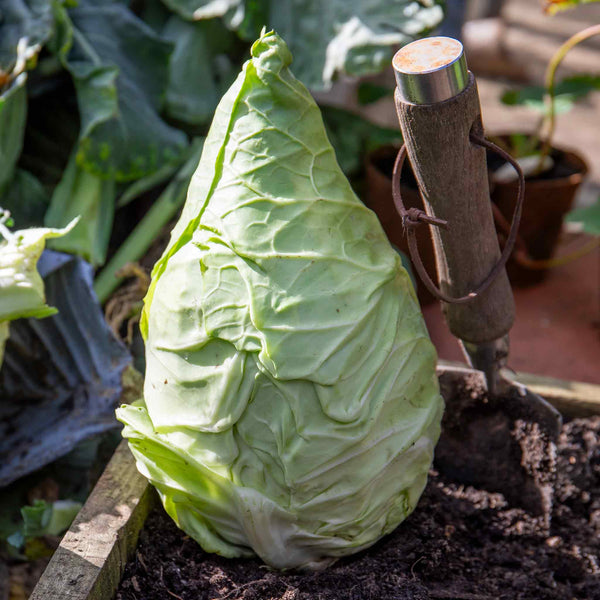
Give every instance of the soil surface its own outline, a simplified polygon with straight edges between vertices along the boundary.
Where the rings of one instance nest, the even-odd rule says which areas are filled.
[[[558,445],[557,474],[550,527],[542,517],[533,517],[522,509],[509,506],[502,495],[463,485],[435,470],[431,471],[428,485],[415,512],[391,534],[366,551],[341,560],[325,571],[316,573],[272,572],[258,560],[231,560],[204,553],[196,543],[177,528],[161,509],[151,514],[141,536],[135,559],[128,566],[117,596],[117,600],[217,600],[423,600],[427,599],[500,600],[600,599],[600,416],[595,418],[574,420],[564,425]]]

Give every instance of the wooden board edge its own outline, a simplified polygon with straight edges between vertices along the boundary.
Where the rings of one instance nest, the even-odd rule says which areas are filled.
[[[506,372],[507,377],[524,385],[533,392],[538,394],[544,398],[565,416],[573,418],[600,415],[600,385],[582,382],[572,381],[524,373],[514,373]],[[439,360],[438,365],[438,374],[449,369],[467,372],[472,370],[466,364],[457,362]]]
[[[156,502],[156,493],[143,476],[139,474],[126,442],[122,440],[92,492],[63,539],[31,595],[29,600],[108,600],[113,598],[128,560],[135,550],[139,533],[148,514]]]

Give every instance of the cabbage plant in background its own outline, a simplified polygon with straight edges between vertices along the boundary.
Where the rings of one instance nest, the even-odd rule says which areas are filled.
[[[56,309],[46,304],[43,280],[37,270],[37,263],[44,249],[46,240],[66,235],[77,223],[73,222],[63,229],[40,228],[12,231],[7,227],[11,221],[9,212],[0,209],[0,367],[3,361],[5,344],[9,334],[9,322],[21,318],[43,318],[56,313]]]
[[[374,214],[361,203],[343,175],[327,137],[319,109],[305,87],[288,70],[292,56],[280,36],[264,32],[252,47],[252,56],[218,106],[180,218],[163,255],[154,268],[142,319],[147,365],[143,402],[122,406],[117,412],[140,471],[154,484],[170,517],[206,550],[230,557],[256,555],[275,568],[323,568],[337,558],[366,548],[391,531],[412,512],[425,485],[439,431],[442,408],[435,371],[436,353],[428,337],[412,284]]]

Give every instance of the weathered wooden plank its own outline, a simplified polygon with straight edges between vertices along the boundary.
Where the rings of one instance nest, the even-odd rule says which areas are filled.
[[[544,398],[558,409],[563,415],[571,417],[586,417],[600,414],[600,385],[573,381],[567,381],[543,376],[521,373],[516,373],[513,378]]]
[[[108,600],[113,598],[127,561],[135,549],[140,530],[156,498],[154,491],[136,469],[134,460],[124,440],[119,446],[84,506],[67,532],[29,600]]]

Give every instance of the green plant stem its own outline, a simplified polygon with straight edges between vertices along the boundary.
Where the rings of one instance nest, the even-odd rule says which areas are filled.
[[[175,180],[170,184],[154,203],[151,208],[120,247],[94,281],[94,290],[101,304],[105,302],[122,281],[117,275],[117,272],[128,263],[139,260],[146,252],[164,227],[175,215],[178,209],[184,202],[188,186],[182,186],[180,181]]]
[[[580,43],[596,35],[600,34],[600,24],[586,28],[574,35],[565,42],[555,53],[547,67],[545,78],[546,96],[545,100],[547,105],[548,110],[547,117],[542,124],[542,128],[547,122],[547,131],[544,138],[537,170],[541,170],[545,158],[550,152],[556,124],[555,101],[555,79],[556,71],[568,52],[574,47]]]

